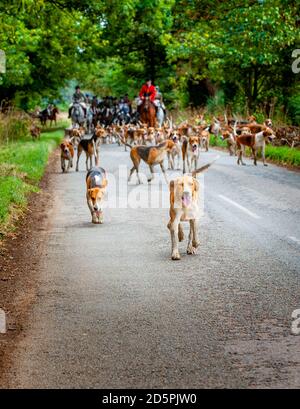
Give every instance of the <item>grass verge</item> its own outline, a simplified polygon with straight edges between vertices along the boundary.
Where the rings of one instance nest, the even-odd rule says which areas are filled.
[[[0,146],[0,241],[6,233],[14,228],[16,221],[25,210],[27,205],[27,198],[29,193],[38,191],[39,182],[43,175],[48,161],[49,155],[58,144],[63,136],[62,130],[58,128],[53,131],[42,133],[40,140],[33,141],[28,138],[20,139]]]
[[[267,147],[266,145],[266,158],[283,165],[289,165],[294,166],[299,168],[300,166],[300,150],[296,148],[292,148],[284,146],[280,146],[280,147],[268,145]]]
[[[300,169],[300,150],[296,148],[292,148],[285,146],[277,146],[267,145],[265,154],[266,158],[278,164],[282,165],[293,166]],[[211,135],[210,141],[210,145],[222,148],[227,148],[227,143],[218,137]],[[246,154],[250,155],[251,152],[247,150]]]

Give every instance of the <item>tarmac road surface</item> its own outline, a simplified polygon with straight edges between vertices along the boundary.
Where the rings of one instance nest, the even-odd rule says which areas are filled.
[[[41,257],[37,300],[32,309],[23,337],[13,355],[14,365],[8,380],[10,387],[43,388],[119,388],[284,387],[300,387],[300,337],[291,333],[292,311],[300,308],[300,174],[272,165],[254,167],[249,159],[245,167],[236,166],[236,159],[220,151],[201,152],[201,165],[220,155],[220,159],[204,174],[204,213],[200,223],[201,245],[196,256],[186,255],[187,240],[180,244],[182,260],[173,262],[170,258],[170,237],[166,227],[168,220],[168,186],[159,182],[160,168],[151,187],[146,184],[136,187],[136,178],[127,186],[127,166],[131,165],[128,152],[116,145],[102,145],[101,150],[101,164],[108,172],[112,207],[104,210],[104,225],[92,225],[85,199],[85,184],[84,157],[80,163],[81,171],[55,175],[54,205],[51,225],[46,235],[47,249]],[[143,164],[142,168],[147,175],[149,170]],[[168,171],[169,179],[176,173]]]

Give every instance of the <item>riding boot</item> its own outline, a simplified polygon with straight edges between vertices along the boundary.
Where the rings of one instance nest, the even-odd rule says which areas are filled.
[[[73,108],[69,108],[68,111],[68,118],[71,118],[71,109]]]

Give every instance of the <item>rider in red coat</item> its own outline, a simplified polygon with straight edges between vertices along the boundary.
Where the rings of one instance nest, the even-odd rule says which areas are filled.
[[[140,91],[139,96],[143,101],[145,97],[145,94],[149,94],[151,103],[152,102],[154,102],[156,94],[156,89],[154,85],[152,85],[152,80],[149,79],[142,87]]]

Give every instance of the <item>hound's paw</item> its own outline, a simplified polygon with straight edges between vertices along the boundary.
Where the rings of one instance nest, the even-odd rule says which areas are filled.
[[[181,258],[178,250],[174,250],[172,253],[172,260],[180,260]]]
[[[187,254],[192,255],[196,254],[196,248],[191,245],[189,246],[188,246],[187,250]]]
[[[192,245],[194,248],[198,248],[200,244],[200,241],[194,240],[196,241],[192,241]]]

